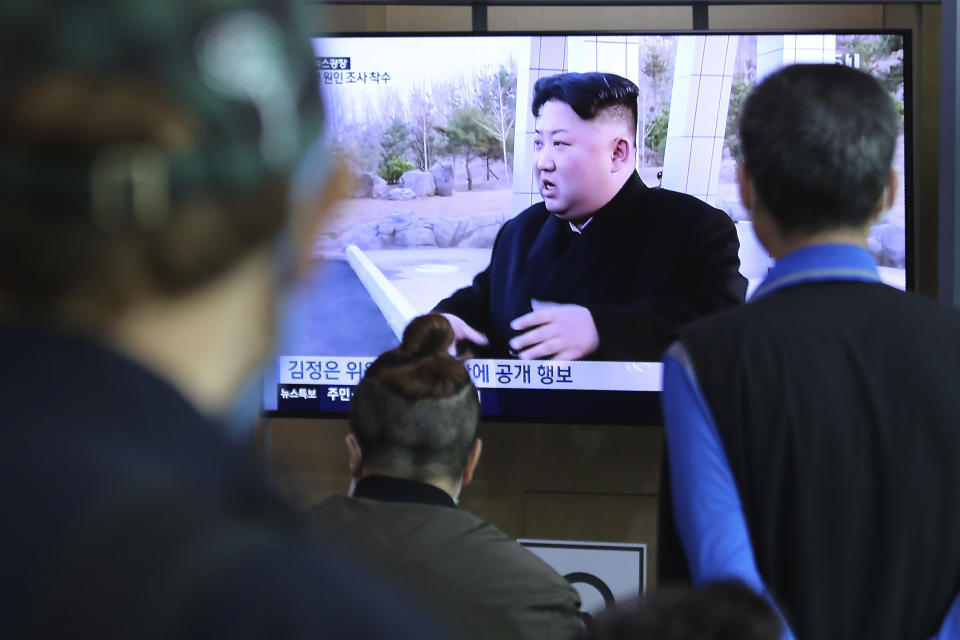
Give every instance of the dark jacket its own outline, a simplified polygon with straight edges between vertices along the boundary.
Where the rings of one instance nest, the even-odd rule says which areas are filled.
[[[693,325],[682,331],[682,342],[693,363],[699,385],[712,412],[741,500],[759,572],[798,639],[860,638],[902,640],[927,638],[937,630],[960,587],[960,392],[960,314],[956,310],[875,282],[829,281],[784,286],[737,309]]]
[[[655,361],[676,337],[677,329],[692,320],[743,302],[747,280],[739,273],[739,242],[733,222],[722,212],[689,195],[646,187],[635,172],[616,196],[596,213],[581,235],[570,238],[569,224],[549,213],[542,202],[532,206],[504,224],[496,240],[488,268],[476,276],[471,286],[460,290],[438,304],[435,311],[455,314],[488,337],[491,348],[475,352],[477,356],[502,357],[508,354],[507,342],[517,333],[509,328],[510,321],[531,311],[531,299],[582,305],[591,311],[599,336],[599,347],[591,359]]]
[[[333,496],[306,512],[317,534],[327,543],[349,547],[363,565],[392,573],[400,583],[410,585],[441,608],[466,637],[487,639],[571,639],[581,626],[579,614],[580,599],[574,588],[550,567],[491,524],[466,511],[455,508],[449,496],[437,488],[418,482],[372,475],[359,481],[354,494],[361,497]]]
[[[148,638],[216,638],[419,637],[435,635],[402,597],[333,553],[321,551],[301,527],[299,517],[272,494],[247,448],[228,441],[219,425],[200,416],[176,390],[147,371],[98,344],[51,333],[6,328],[0,331],[0,380],[4,522],[0,536],[3,552],[0,628],[5,637]]]

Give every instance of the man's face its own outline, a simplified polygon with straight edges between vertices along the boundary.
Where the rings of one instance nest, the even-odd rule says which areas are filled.
[[[543,105],[537,118],[534,143],[535,157],[534,170],[539,192],[548,211],[565,220],[578,220],[589,216],[609,201],[610,196],[605,187],[610,178],[612,154],[616,138],[616,129],[607,118],[599,117],[589,121],[582,120],[568,104],[551,99]]]

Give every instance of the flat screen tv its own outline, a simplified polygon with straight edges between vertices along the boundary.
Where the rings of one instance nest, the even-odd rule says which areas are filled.
[[[879,78],[899,105],[904,124],[894,163],[902,179],[894,208],[873,229],[868,243],[886,283],[905,290],[911,282],[910,47],[909,32],[886,31],[867,33],[583,33],[516,35],[342,35],[315,38],[317,80],[328,110],[330,151],[350,166],[356,178],[351,197],[339,203],[313,243],[314,266],[288,300],[281,317],[277,359],[266,371],[263,397],[265,413],[271,416],[344,416],[362,372],[378,354],[397,345],[406,323],[470,282],[487,265],[498,230],[510,218],[541,199],[532,173],[534,119],[531,111],[532,85],[538,78],[566,71],[605,71],[625,76],[639,85],[636,170],[646,185],[688,193],[724,211],[734,221],[740,243],[740,271],[749,281],[748,296],[765,275],[771,260],[757,241],[736,190],[737,118],[742,101],[756,81],[787,63],[808,62],[851,65]],[[659,423],[660,364],[649,362],[477,359],[465,362],[479,390],[484,417],[510,420]]]

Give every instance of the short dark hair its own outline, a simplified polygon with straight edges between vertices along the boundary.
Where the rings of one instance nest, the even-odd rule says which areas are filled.
[[[625,116],[623,121],[632,123],[632,131],[636,137],[638,118],[638,107],[637,103],[639,92],[637,85],[628,79],[615,74],[595,72],[584,73],[568,72],[541,78],[535,82],[532,109],[533,116],[538,117],[541,108],[548,100],[557,100],[570,106],[582,120],[592,120],[602,112],[612,108],[621,107],[629,110],[629,121]]]
[[[782,625],[778,615],[770,604],[739,581],[726,580],[712,583],[696,590],[688,588],[662,588],[644,596],[635,607],[621,607],[598,616],[581,636],[582,640],[780,640]]]
[[[875,79],[863,72],[839,65],[825,64],[804,64],[785,67],[767,77],[748,96],[741,112],[739,130],[743,160],[752,179],[757,193],[773,219],[784,233],[809,233],[847,227],[858,227],[867,222],[888,183],[899,126],[898,115],[892,98]]]
[[[361,450],[365,464],[399,477],[421,480],[444,479],[459,479],[466,465],[470,451],[476,439],[479,420],[479,401],[477,392],[463,363],[448,354],[447,349],[455,337],[449,323],[441,314],[429,314],[414,319],[406,328],[400,346],[379,356],[367,371],[357,388],[350,407],[349,424]]]

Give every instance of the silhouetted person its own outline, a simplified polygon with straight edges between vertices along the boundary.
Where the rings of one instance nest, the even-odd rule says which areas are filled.
[[[401,594],[314,543],[290,509],[272,493],[251,455],[249,428],[257,413],[256,385],[244,385],[271,351],[274,306],[308,252],[312,229],[340,187],[320,147],[304,158],[323,120],[313,53],[296,4],[283,0],[73,0],[0,3],[0,380],[4,522],[0,627],[6,638],[218,638],[419,637],[436,635]]]

